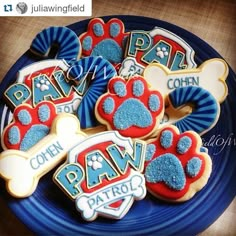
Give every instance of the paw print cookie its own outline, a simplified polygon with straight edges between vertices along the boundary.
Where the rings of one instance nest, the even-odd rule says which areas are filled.
[[[120,77],[115,77],[110,80],[108,86],[108,92],[100,97],[96,104],[95,111],[96,116],[99,121],[107,126],[109,130],[117,130],[122,135],[126,137],[137,138],[144,138],[152,134],[158,126],[159,122],[163,115],[164,109],[164,104],[162,96],[158,91],[150,90],[147,83],[143,77],[139,76],[136,76],[131,78],[127,81]]]
[[[190,131],[185,132],[180,134],[178,129],[174,126],[167,126],[161,130],[158,137],[150,142],[147,147],[145,167],[145,176],[147,189],[156,197],[167,201],[180,202],[185,201],[191,198],[200,190],[205,186],[211,173],[212,165],[211,159],[207,152],[203,152],[201,148],[201,141],[200,137],[197,133]]]
[[[82,55],[87,56],[101,56],[109,61],[114,64],[118,64],[122,62],[124,49],[124,42],[126,37],[129,33],[125,33],[125,28],[123,23],[121,20],[114,18],[105,23],[102,19],[98,18],[94,18],[89,22],[87,32],[86,32],[79,36],[82,46]]]
[[[2,137],[2,147],[5,149],[14,149],[23,151],[27,151],[29,149],[33,146],[49,133],[51,125],[53,120],[56,116],[56,109],[53,103],[47,101],[39,103],[36,107],[32,108],[29,104],[24,104],[17,107],[14,111],[13,115],[14,119],[13,122],[8,125],[4,130]]]

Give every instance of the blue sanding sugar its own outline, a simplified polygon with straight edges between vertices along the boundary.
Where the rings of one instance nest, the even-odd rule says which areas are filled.
[[[32,119],[30,113],[26,110],[24,109],[20,111],[17,116],[18,116],[18,118],[22,125],[27,125],[31,123],[32,121]]]
[[[145,128],[150,126],[153,122],[153,120],[150,112],[144,105],[144,104],[137,99],[133,98],[130,98],[122,103],[118,108],[114,115],[113,121],[114,125],[117,129],[124,130],[132,126],[136,126],[141,128]]]
[[[162,147],[166,149],[171,147],[173,142],[173,133],[171,131],[167,130],[166,130],[161,133],[160,142]]]
[[[177,149],[178,153],[183,154],[187,152],[192,145],[192,141],[191,138],[188,137],[188,136],[184,136],[180,138],[177,144]]]
[[[202,160],[197,157],[193,157],[193,158],[189,160],[187,164],[186,169],[187,174],[191,177],[193,177],[197,176],[201,169],[202,164]]]
[[[156,146],[153,144],[148,144],[146,150],[145,160],[147,161],[151,160],[156,150]]]
[[[148,164],[145,171],[145,175],[147,182],[154,183],[163,182],[169,187],[176,190],[182,190],[184,187],[186,183],[186,179],[185,175],[184,170],[181,163],[178,158],[174,155],[170,153],[165,154],[161,155]]]

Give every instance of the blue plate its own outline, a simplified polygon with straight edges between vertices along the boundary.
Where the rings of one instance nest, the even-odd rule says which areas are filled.
[[[229,94],[226,101],[221,106],[221,115],[219,121],[215,127],[203,137],[204,143],[209,149],[209,153],[212,157],[213,163],[213,171],[206,187],[198,193],[188,202],[181,204],[170,204],[157,200],[149,195],[142,201],[135,202],[131,209],[123,219],[118,221],[99,218],[94,222],[88,223],[82,220],[81,216],[76,210],[73,202],[68,199],[64,194],[52,181],[52,171],[42,178],[36,191],[31,197],[22,200],[14,199],[4,190],[3,191],[3,196],[13,212],[34,232],[38,234],[73,235],[138,235],[148,235],[152,234],[167,235],[196,235],[205,229],[219,217],[235,196],[236,190],[236,163],[235,159],[236,153],[235,139],[236,127],[236,109],[236,98],[234,94],[236,90],[236,77],[231,68],[227,80],[229,90]],[[221,57],[217,52],[206,43],[196,36],[177,26],[156,19],[134,16],[108,16],[103,18],[106,21],[113,17],[119,17],[124,23],[127,31],[138,29],[151,30],[155,25],[164,28],[173,32],[181,37],[190,44],[196,53],[195,60],[198,65],[208,59],[212,58]],[[29,52],[26,52],[9,71],[4,79],[0,89],[0,95],[15,80],[17,71],[23,67],[33,62],[33,59],[29,56]],[[89,20],[85,20],[68,26],[78,34],[85,31]],[[4,115],[0,126],[4,126],[8,122],[9,116],[4,103],[0,103],[0,115]],[[0,188],[5,189],[5,184],[3,180],[0,180]]]

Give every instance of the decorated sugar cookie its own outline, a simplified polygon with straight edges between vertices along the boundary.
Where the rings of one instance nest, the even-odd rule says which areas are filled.
[[[218,102],[222,103],[225,99],[228,93],[227,85],[225,81],[228,75],[228,67],[225,61],[219,58],[215,58],[206,61],[197,68],[190,69],[184,70],[171,71],[166,67],[160,64],[155,63],[151,64],[145,68],[144,72],[144,76],[153,89],[157,89],[161,91],[165,97],[172,91],[177,88],[181,87],[190,86],[198,86],[203,88],[210,92],[217,100]]]
[[[214,127],[218,120],[220,115],[220,104],[213,96],[210,92],[201,87],[194,86],[178,87],[168,95],[167,101],[168,107],[165,111],[166,120],[160,126],[160,127],[164,126],[168,124],[173,124],[178,127],[178,128],[181,133],[186,131],[191,130],[201,135],[205,133]]]
[[[66,79],[66,74],[70,66],[63,60],[46,60],[38,62],[28,65],[19,71],[17,77],[16,82],[11,85],[4,93],[4,97],[7,103],[13,111],[19,104],[27,103],[34,107],[38,104],[43,101],[48,100],[52,101],[56,106],[58,113],[63,112],[72,113],[76,111],[78,107],[79,103],[81,99],[80,88],[79,86],[75,87],[68,83]]]
[[[58,59],[63,59],[67,61],[69,63],[76,60],[80,57],[81,53],[81,46],[80,42],[77,37],[76,33],[70,29],[66,27],[60,27],[53,26],[43,30],[35,36],[30,47],[30,50],[35,54],[40,56],[44,58],[51,59],[53,58]],[[54,48],[55,52],[51,52]]]
[[[108,86],[108,92],[100,97],[96,104],[95,113],[96,111],[96,116],[99,121],[107,126],[109,130],[117,130],[122,136],[134,138],[143,138],[148,136],[152,134],[158,126],[161,118],[162,118],[164,110],[164,102],[162,96],[158,91],[150,90],[146,81],[143,77],[139,76],[131,78],[127,81],[120,77],[115,77],[110,80]]]
[[[90,128],[98,125],[94,112],[95,104],[99,96],[103,94],[106,90],[108,82],[112,77],[116,75],[116,71],[112,64],[106,60],[100,57],[85,57],[69,65],[63,60],[47,60],[34,63],[20,70],[16,82],[7,89],[4,94],[5,99],[12,110],[20,104],[27,103],[34,107],[38,104],[43,101],[49,100],[54,103],[57,109],[57,113],[61,113],[63,112],[77,114],[79,119],[81,120],[81,128]]]
[[[2,145],[3,149],[14,149],[19,150],[26,151],[33,146],[43,138],[48,135],[53,121],[56,116],[56,109],[53,103],[46,101],[40,103],[34,108],[28,104],[24,104],[20,105],[14,110],[13,117],[13,121],[4,129],[1,141],[2,141]]]
[[[132,31],[129,36],[125,58],[122,63],[119,73],[122,77],[128,78],[136,74],[142,75],[145,67],[150,64],[155,62],[164,65],[173,71],[178,70],[189,68],[195,68],[196,64],[194,60],[194,55],[195,53],[191,46],[181,38],[175,34],[163,28],[156,27],[150,31]]]
[[[116,219],[120,219],[124,217],[132,205],[134,200],[140,200],[144,198],[146,194],[146,190],[144,176],[140,173],[143,171],[146,149],[146,145],[144,142],[137,140],[133,142],[131,138],[124,138],[116,131],[108,131],[91,136],[78,144],[69,152],[67,162],[58,169],[54,175],[53,180],[69,197],[75,201],[76,208],[81,214],[84,219],[88,221],[93,221],[99,216]]]
[[[80,94],[84,94],[83,95],[82,99],[75,113],[76,113],[79,119],[81,124],[81,128],[90,128],[99,125],[95,116],[94,109],[96,103],[99,97],[106,92],[108,82],[117,74],[115,69],[111,63],[105,59],[100,57],[85,57],[80,60],[76,62],[69,68],[68,73],[68,80],[76,86],[78,86]]]
[[[145,173],[146,184],[148,191],[158,198],[168,201],[175,202],[180,202],[188,200],[191,198],[206,185],[212,169],[212,162],[210,157],[205,150],[201,149],[202,143],[198,134],[192,131],[185,132],[180,134],[178,130],[175,126],[167,126],[160,131],[159,136],[155,139],[150,141],[147,147],[145,167],[144,173]]]
[[[106,24],[101,18],[94,18],[89,22],[88,27],[86,32],[79,36],[81,42],[82,48],[82,55],[87,56],[101,56],[109,61],[113,64],[118,64],[122,62],[123,58],[124,51],[125,45],[125,40],[129,33],[125,33],[125,28],[123,22],[119,19],[113,18],[109,20]]]
[[[32,195],[36,189],[40,178],[51,170],[63,160],[70,149],[78,143],[85,139],[86,135],[80,131],[80,123],[76,116],[66,113],[58,115],[54,120],[49,134],[43,138],[32,147],[26,151],[14,150],[9,150],[3,151],[0,155],[0,176],[5,179],[8,192],[14,197],[23,198]]]

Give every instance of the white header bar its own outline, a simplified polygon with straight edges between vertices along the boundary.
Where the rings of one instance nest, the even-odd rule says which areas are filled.
[[[0,16],[92,16],[92,0],[47,0],[49,1],[41,0],[1,0],[0,5]]]

